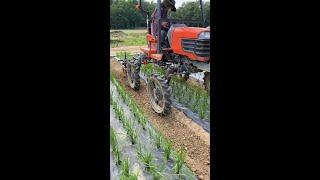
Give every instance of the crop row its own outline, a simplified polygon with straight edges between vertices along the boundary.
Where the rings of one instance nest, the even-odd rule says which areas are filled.
[[[210,114],[209,112],[210,104],[210,96],[208,92],[201,87],[196,85],[193,85],[185,81],[181,78],[177,76],[173,76],[170,82],[170,86],[172,90],[172,94],[173,98],[186,107],[192,110],[193,112],[198,113],[200,118],[203,119],[211,119],[209,118]],[[164,75],[166,70],[162,68],[151,63],[144,65],[142,65],[141,70],[141,71],[144,75],[148,77],[149,76],[154,72],[159,73],[157,74]]]
[[[137,105],[131,98],[124,90],[122,86],[117,82],[111,73],[111,81],[113,85],[114,85],[122,100],[131,110],[133,115],[137,121],[142,127],[142,131],[147,131],[150,137],[153,141],[158,150],[163,150],[163,164],[158,167],[156,162],[154,162],[154,158],[151,152],[144,148],[140,140],[134,125],[134,121],[131,120],[125,115],[124,110],[113,98],[113,93],[110,97],[110,102],[116,113],[116,117],[120,120],[127,132],[133,145],[136,145],[137,153],[139,158],[145,166],[147,172],[151,173],[154,179],[160,179],[164,177],[164,170],[170,158],[174,163],[173,167],[175,175],[179,177],[183,177],[183,175],[189,177],[194,177],[193,173],[187,171],[188,175],[182,173],[182,169],[185,156],[185,152],[181,150],[176,153],[172,149],[173,143],[165,139],[160,133],[155,131],[154,128],[148,123],[147,125],[147,119],[143,113]]]
[[[133,57],[134,56],[130,53],[121,51],[122,52],[116,52],[116,56],[121,59],[124,59],[125,57],[129,59]]]
[[[153,179],[159,179],[164,176],[163,175],[163,171],[165,166],[165,162],[160,168],[157,168],[157,166],[154,162],[154,157],[153,157],[151,152],[146,150],[141,147],[143,147],[141,142],[137,139],[138,137],[136,129],[134,129],[133,121],[129,119],[129,118],[125,116],[124,109],[116,102],[115,102],[111,97],[110,102],[113,107],[115,111],[116,116],[122,124],[130,138],[131,142],[133,145],[138,144],[137,147],[137,154],[145,166],[147,171],[151,173],[153,175]],[[163,141],[163,139],[161,135],[157,134],[155,135],[154,135],[157,147],[160,148]],[[166,146],[166,157],[169,157],[171,152],[172,143],[168,142]],[[181,154],[178,161],[177,160],[176,171],[179,173],[182,167],[179,162],[183,161],[183,159],[181,159]],[[151,130],[149,130],[149,134],[150,133],[154,132]],[[167,162],[169,158],[165,158]]]
[[[176,76],[173,76],[170,82],[170,86],[172,90],[172,94],[174,98],[175,99],[186,107],[192,110],[193,112],[198,113],[200,118],[203,119],[210,119],[210,115],[209,111],[210,105],[210,96],[208,92],[199,86],[193,85],[187,82]],[[165,74],[165,69],[156,65],[152,63],[148,63],[141,66],[141,71],[144,75],[148,77],[149,76],[154,72],[162,76],[166,75]],[[124,54],[126,53],[127,58],[129,58],[133,56],[129,53],[125,52],[118,52],[116,57],[123,58],[124,58]]]
[[[130,161],[128,157],[122,159],[121,157],[123,156],[119,147],[118,139],[116,133],[114,129],[110,127],[110,143],[112,150],[114,156],[116,160],[116,165],[120,166],[121,170],[121,173],[120,180],[137,180],[138,178],[138,174],[133,174],[135,173],[130,172]]]

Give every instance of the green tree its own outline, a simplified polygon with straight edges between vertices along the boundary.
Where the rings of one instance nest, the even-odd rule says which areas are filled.
[[[110,0],[110,23],[111,29],[127,29],[141,27],[146,27],[146,17],[144,17],[140,11],[134,7],[138,4],[138,0]],[[195,1],[193,2],[189,2],[183,3],[181,7],[177,9],[177,11],[171,14],[173,18],[187,20],[197,20],[202,21],[200,8],[199,1]],[[156,3],[142,0],[142,6],[148,13],[149,19],[156,6]],[[210,25],[210,2],[204,2],[205,21],[206,26]]]
[[[200,4],[199,1],[195,1],[191,2],[184,2],[180,8],[178,8],[176,12],[172,13],[172,17],[177,19],[186,20],[200,20],[198,21],[202,22],[202,16],[200,8]],[[204,2],[203,6],[204,12],[205,18],[204,16],[205,22],[205,26],[211,25],[210,24],[210,2]]]

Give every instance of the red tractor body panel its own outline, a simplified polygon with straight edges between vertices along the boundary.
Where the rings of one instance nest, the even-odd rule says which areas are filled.
[[[183,48],[183,42],[181,42],[185,39],[186,40],[194,41],[198,40],[199,34],[202,32],[209,32],[211,31],[207,28],[191,27],[176,27],[173,29],[172,36],[172,43],[171,47],[174,53],[181,55],[187,56],[188,58],[192,60],[203,61],[208,61],[209,59],[209,57],[202,57],[197,55],[193,52],[187,51]]]
[[[188,57],[191,60],[199,61],[204,62],[208,62],[209,60],[209,56],[201,56],[196,54],[195,51],[197,41],[199,41],[199,34],[202,32],[210,32],[210,29],[206,28],[192,27],[175,27],[172,32],[171,37],[172,38],[171,42],[172,42],[170,50],[172,50],[173,53]],[[146,48],[140,48],[143,52],[147,54],[148,57],[153,59],[160,60],[162,59],[162,56],[158,55],[153,55],[157,53],[157,41],[154,36],[150,35],[152,34],[147,34],[146,38],[148,43],[148,47]],[[191,43],[191,45],[194,49],[192,50],[186,50],[187,46]],[[207,40],[207,45],[209,42],[209,40]]]

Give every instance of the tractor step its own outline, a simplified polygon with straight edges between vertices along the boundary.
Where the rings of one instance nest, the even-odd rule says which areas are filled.
[[[151,54],[156,53],[157,50],[152,48],[151,49],[149,48],[140,48],[140,50],[147,54],[150,52]]]
[[[161,61],[162,59],[163,54],[150,54],[150,58]]]
[[[172,51],[172,48],[165,48],[161,49],[164,51]]]

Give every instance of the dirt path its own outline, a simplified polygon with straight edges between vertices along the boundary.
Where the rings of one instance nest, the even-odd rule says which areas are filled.
[[[120,47],[110,48],[110,54],[111,56],[115,56],[116,54],[116,52],[130,52],[132,54],[139,53],[140,51],[140,47],[145,47],[143,46],[124,46]]]
[[[156,114],[152,109],[149,103],[146,86],[144,82],[141,83],[140,91],[134,91],[128,86],[126,82],[126,78],[119,63],[110,59],[111,69],[115,74],[118,81],[124,86],[128,93],[132,95],[136,102],[141,108],[145,115],[149,118],[151,122],[166,138],[172,140],[174,143],[174,149],[177,150],[181,148],[185,149],[187,153],[186,163],[191,169],[197,175],[199,179],[210,179],[210,135],[206,132],[198,125],[193,122],[181,112],[173,108],[171,113],[167,117],[162,117]]]

